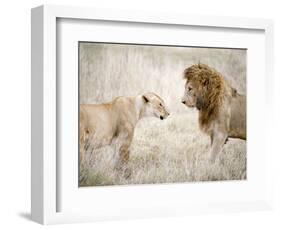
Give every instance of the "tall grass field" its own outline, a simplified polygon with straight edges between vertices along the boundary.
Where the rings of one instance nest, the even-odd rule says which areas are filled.
[[[194,64],[203,63],[213,67],[222,74],[239,93],[246,94],[246,50],[238,49],[227,49],[157,46],[114,44],[92,43],[80,42],[79,47],[79,58],[80,104],[96,104],[108,102],[119,96],[134,96],[148,92],[153,92],[159,95],[164,101],[170,113],[169,117],[163,121],[156,118],[143,118],[137,124],[130,150],[129,167],[132,173],[127,177],[117,172],[114,166],[114,146],[109,145],[98,148],[89,148],[85,153],[85,161],[80,163],[80,170],[79,177],[81,186],[117,185],[163,183],[175,183],[224,180],[241,180],[246,179],[247,172],[246,163],[246,141],[237,139],[231,139],[225,144],[219,160],[211,165],[206,157],[210,146],[210,138],[199,129],[198,120],[198,110],[189,108],[180,103],[184,92],[184,84],[183,73],[184,69]]]

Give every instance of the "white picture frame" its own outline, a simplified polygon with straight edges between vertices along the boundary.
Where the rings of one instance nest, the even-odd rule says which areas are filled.
[[[256,19],[181,15],[107,10],[73,7],[45,5],[32,9],[32,139],[32,144],[31,199],[31,214],[33,220],[42,224],[49,224],[118,219],[181,215],[214,212],[257,210],[271,209],[272,203],[271,151],[270,138],[272,126],[271,119],[274,101],[272,89],[273,81],[273,21],[264,19]],[[84,210],[85,202],[78,208],[80,200],[68,205],[75,211],[60,209],[59,201],[65,193],[58,192],[62,182],[58,177],[59,170],[57,154],[58,147],[57,138],[58,124],[57,120],[58,112],[57,97],[60,89],[57,84],[57,54],[58,50],[57,41],[58,21],[61,19],[102,21],[110,25],[114,22],[129,23],[132,27],[136,23],[150,25],[156,27],[179,27],[183,29],[188,26],[204,29],[213,28],[223,30],[242,30],[244,34],[254,30],[262,33],[262,39],[259,44],[264,44],[261,48],[262,56],[257,59],[261,67],[260,83],[256,87],[262,87],[261,99],[264,103],[265,111],[261,116],[265,119],[263,133],[256,138],[265,138],[266,142],[258,142],[256,148],[260,150],[262,168],[258,168],[262,176],[259,182],[255,176],[256,182],[248,188],[244,183],[229,182],[215,185],[191,184],[140,186],[131,188],[127,187],[110,188],[98,191],[88,191],[83,194],[90,193],[97,195],[99,200],[108,200],[114,192],[129,199],[123,202],[124,206],[118,203],[107,204],[105,209],[91,206]],[[199,202],[199,194],[208,189],[214,193],[224,189],[236,192],[247,190],[251,191],[262,187],[261,191],[250,200],[250,193],[246,196],[240,195],[230,201],[227,197],[215,198],[208,197]],[[169,199],[173,194],[180,197],[184,195],[197,197],[193,203],[187,200],[181,203],[177,200]],[[138,204],[133,194],[138,194],[145,197],[159,195],[159,199],[154,204],[140,197]],[[258,94],[258,91],[253,89],[252,97]],[[250,111],[254,112],[256,107],[250,107]],[[256,60],[251,57],[252,64]],[[153,206],[145,205],[145,201]],[[71,201],[71,196],[66,200]]]

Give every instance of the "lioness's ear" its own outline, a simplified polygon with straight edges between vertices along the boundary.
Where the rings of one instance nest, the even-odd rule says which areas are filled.
[[[235,97],[237,96],[237,90],[236,89],[231,87],[232,92],[232,96]]]
[[[149,102],[148,96],[147,98],[144,94],[142,97],[145,103]]]

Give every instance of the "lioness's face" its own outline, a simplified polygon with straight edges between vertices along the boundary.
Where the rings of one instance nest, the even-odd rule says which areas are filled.
[[[187,81],[185,85],[185,89],[184,94],[182,98],[182,103],[186,105],[188,107],[195,107],[196,105],[196,93],[194,88],[192,84],[192,83]]]
[[[144,115],[147,116],[154,117],[158,118],[162,120],[168,117],[169,115],[169,113],[166,108],[164,102],[160,97],[153,93],[143,94],[144,104]]]

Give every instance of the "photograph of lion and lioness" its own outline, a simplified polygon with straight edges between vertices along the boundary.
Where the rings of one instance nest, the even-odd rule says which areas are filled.
[[[125,185],[134,184],[177,183],[205,181],[238,180],[245,180],[247,176],[246,131],[246,95],[247,49],[190,47],[84,42],[79,42],[79,182],[79,186]]]

